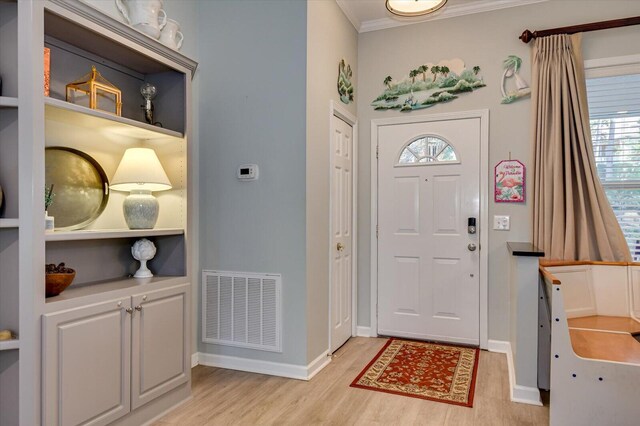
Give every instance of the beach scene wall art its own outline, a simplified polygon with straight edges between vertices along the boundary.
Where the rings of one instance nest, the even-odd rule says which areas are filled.
[[[439,103],[449,102],[457,98],[462,94],[469,93],[486,86],[480,73],[481,69],[478,65],[468,68],[461,59],[441,60],[437,63],[427,63],[410,70],[407,75],[399,79],[387,75],[382,82],[385,89],[371,104],[375,110],[399,110],[403,112],[407,112],[431,107]]]

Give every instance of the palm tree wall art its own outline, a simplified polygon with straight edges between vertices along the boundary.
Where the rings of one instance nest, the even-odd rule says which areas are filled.
[[[518,75],[522,65],[522,59],[515,55],[509,55],[503,62],[504,71],[502,77],[501,91],[503,98],[501,103],[505,104],[509,104],[519,99],[530,96],[531,90],[526,82]],[[515,90],[507,91],[507,81],[513,77],[515,80]]]
[[[350,65],[347,65],[344,59],[342,59],[339,64],[339,73],[337,83],[337,87],[340,99],[343,103],[348,104],[354,99],[354,90],[352,82],[351,83],[352,71]]]
[[[421,109],[428,108],[437,104],[454,100],[461,94],[473,91],[486,85],[480,75],[480,67],[476,65],[470,69],[466,68],[464,63],[461,59],[441,60],[438,64],[431,63],[423,64],[408,72],[408,76],[400,80],[395,80],[390,76],[385,77],[383,81],[385,91],[372,102],[372,106],[377,110],[384,110],[395,109],[404,112]]]

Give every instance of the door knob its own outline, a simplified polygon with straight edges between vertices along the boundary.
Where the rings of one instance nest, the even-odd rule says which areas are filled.
[[[469,244],[468,245],[468,250],[473,252],[474,251],[475,251],[477,247],[476,246],[475,244],[471,243]]]
[[[142,307],[141,305],[137,305],[136,307],[135,305],[135,310],[140,311],[138,312],[142,311]]]
[[[341,243],[337,243],[337,246],[336,247],[338,251],[342,251],[344,249],[344,245]]]

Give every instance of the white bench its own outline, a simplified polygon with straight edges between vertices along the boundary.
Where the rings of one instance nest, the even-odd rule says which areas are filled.
[[[551,307],[551,349],[550,422],[552,426],[591,425],[640,425],[640,343],[633,336],[640,328],[638,320],[640,308],[640,264],[614,264],[598,262],[541,262],[541,270]]]

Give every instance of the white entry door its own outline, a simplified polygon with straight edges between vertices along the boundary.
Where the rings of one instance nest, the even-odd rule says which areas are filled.
[[[470,233],[468,227],[470,218],[480,225],[480,117],[382,126],[378,128],[379,157],[378,162],[378,334],[479,345],[480,322],[479,317],[480,284],[479,277],[479,233]]]
[[[330,294],[331,298],[330,339],[330,349],[332,353],[345,343],[352,336],[352,248],[353,244],[352,221],[353,157],[353,130],[351,126],[336,116],[332,116],[331,158],[331,283]]]

